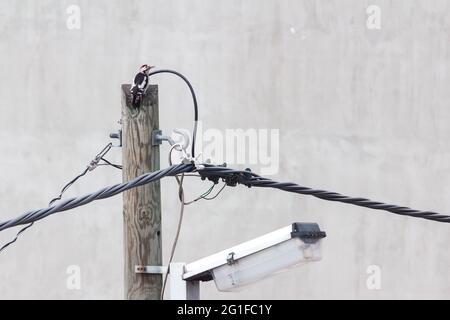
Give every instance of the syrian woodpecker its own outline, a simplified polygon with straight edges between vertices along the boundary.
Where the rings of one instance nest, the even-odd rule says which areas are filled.
[[[154,66],[150,66],[150,65],[145,64],[140,67],[139,71],[134,78],[133,84],[130,90],[132,98],[132,106],[135,108],[139,108],[142,98],[143,94],[144,95],[149,83],[148,79],[148,75],[150,71]]]

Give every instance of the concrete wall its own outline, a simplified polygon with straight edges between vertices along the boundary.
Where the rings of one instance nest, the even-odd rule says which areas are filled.
[[[146,62],[185,73],[196,88],[204,129],[279,129],[279,170],[272,178],[423,209],[450,212],[450,104],[450,3],[445,0],[367,0],[174,1],[0,0],[0,147],[1,151],[0,220],[5,220],[30,209],[44,207],[66,182],[75,176],[108,141],[108,134],[117,129],[120,116],[120,84],[130,81],[138,65]],[[188,207],[175,260],[188,262],[296,221],[316,221],[329,235],[323,242],[323,260],[262,281],[237,293],[217,293],[213,283],[202,284],[202,298],[272,299],[335,298],[450,298],[449,226],[282,192],[228,187],[217,200],[198,202]],[[0,254],[0,298],[110,299],[123,297],[122,197],[118,196],[40,221],[20,237],[19,241]],[[192,128],[192,109],[189,93],[180,79],[160,74],[151,81],[159,85],[161,128],[170,133],[173,128]],[[162,181],[164,257],[166,261],[176,226],[178,205],[174,178]],[[121,181],[121,171],[103,166],[75,185],[66,196],[78,195]],[[81,29],[68,30],[66,9],[73,3],[81,8]],[[81,290],[69,290],[66,285],[68,265],[81,267]],[[381,290],[369,290],[366,285],[368,265],[381,267]],[[381,29],[368,30],[366,8],[373,4],[381,8]],[[193,197],[208,187],[195,181],[188,183],[188,197]],[[0,232],[1,244],[11,239],[17,230]],[[121,149],[114,149],[108,158],[120,164]],[[162,166],[166,166],[167,146],[162,147]]]

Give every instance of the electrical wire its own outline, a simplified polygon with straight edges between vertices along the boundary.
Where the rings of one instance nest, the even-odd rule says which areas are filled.
[[[179,186],[179,190],[180,210],[175,237],[173,241],[166,274],[165,274],[163,283],[161,293],[160,299],[163,300],[169,273],[170,273],[170,265],[172,262],[178,241],[181,230],[182,222],[183,220],[185,203],[184,198],[184,190],[182,186],[184,178],[183,174],[182,176],[181,174],[181,178],[175,177],[177,180]]]
[[[401,215],[426,219],[439,222],[450,223],[450,216],[431,211],[422,211],[403,206],[394,205],[359,197],[350,197],[334,192],[319,190],[301,186],[295,183],[285,182],[277,182],[267,178],[262,177],[249,171],[238,170],[225,167],[208,164],[198,165],[197,166],[192,163],[181,163],[183,164],[173,165],[165,169],[141,175],[128,182],[116,184],[82,196],[64,200],[57,204],[41,209],[27,212],[14,219],[8,220],[0,223],[0,231],[20,225],[29,224],[44,218],[55,213],[72,209],[100,199],[105,199],[135,187],[141,186],[151,182],[159,180],[166,176],[176,176],[177,180],[179,174],[197,172],[205,179],[215,181],[221,179],[225,181],[227,185],[233,186],[241,184],[251,187],[275,188],[285,191],[306,195],[310,195],[324,200],[340,202],[377,210],[382,210]]]
[[[198,122],[198,107],[196,95],[194,90],[191,84],[185,76],[178,72],[173,70],[166,69],[162,69],[160,70],[156,70],[149,73],[148,77],[161,73],[168,73],[176,75],[182,79],[188,86],[193,100],[194,112],[194,124],[192,138],[192,144],[191,148],[192,158],[195,158],[195,146],[197,130]]]
[[[104,156],[110,151],[112,147],[112,143],[109,143],[100,151],[90,163],[89,166],[78,175],[66,184],[61,190],[59,195],[51,200],[48,205],[49,207],[53,205],[56,201],[60,200],[65,192],[79,179],[85,175],[90,171],[94,170],[96,166],[105,165],[109,165],[116,168],[121,168],[122,166],[114,164],[105,159]],[[0,253],[4,250],[9,246],[18,240],[18,238],[20,235],[34,224],[34,220],[17,232],[15,238],[10,241],[4,245],[0,249]],[[105,164],[98,164],[99,159],[105,162]]]
[[[193,203],[206,198],[213,190],[215,186],[215,184],[213,184],[209,189],[199,196],[190,201],[184,203],[185,205],[189,205]]]
[[[32,226],[33,226],[34,222],[32,222],[27,225],[28,226],[23,227],[20,231],[18,231],[13,239],[5,244],[0,248],[0,252],[1,252],[7,248],[7,247],[16,242],[19,236],[25,231]]]
[[[61,193],[57,196],[59,197],[54,198],[50,201],[48,206],[50,206],[55,202],[61,199],[62,195],[80,178],[83,176],[88,172],[89,172],[89,168],[86,168],[82,173],[78,175],[65,185],[60,192]],[[17,232],[15,238],[4,245],[0,248],[0,253],[10,245],[17,241],[18,237],[25,231],[32,226],[33,226],[34,222],[32,222]]]
[[[124,169],[122,165],[119,165],[112,163],[103,157],[100,159],[106,163],[102,164],[99,164],[99,166],[104,165],[109,165],[120,170]]]
[[[82,206],[94,201],[108,198],[133,188],[147,184],[151,182],[159,180],[166,176],[172,176],[186,172],[194,172],[195,168],[194,164],[180,164],[169,167],[165,169],[143,174],[127,182],[121,183],[106,187],[91,193],[86,194],[82,196],[67,199],[48,207],[36,210],[29,211],[15,218],[0,223],[0,231],[16,226],[30,223],[31,222],[40,220],[56,213],[65,211]]]
[[[185,206],[193,203],[205,197],[211,193],[214,188],[215,184],[212,185],[208,190],[198,197],[191,201],[187,202],[186,203],[185,198],[183,184],[184,178],[186,173],[182,173],[182,174],[174,176],[176,180],[179,187],[178,192],[179,199],[180,203],[180,209],[176,232],[175,237],[173,241],[168,263],[167,271],[164,277],[160,298],[162,300],[164,299],[164,295],[167,282],[170,271],[170,265],[172,262],[178,241],[181,230],[182,223],[184,214],[184,210]],[[184,156],[185,154],[184,150],[180,144],[173,144],[168,153],[168,162],[171,167],[173,165],[172,158],[172,152],[175,150],[182,152]]]
[[[50,201],[48,206],[50,206],[55,202],[61,199],[62,196],[67,189],[80,178],[86,174],[88,171],[89,173],[89,168],[86,168],[82,173],[78,175],[65,185],[61,190],[59,195]],[[17,232],[15,238],[4,245],[0,248],[0,253],[10,245],[17,241],[17,240],[20,235],[34,224],[34,222],[32,222]]]
[[[48,206],[50,206],[57,201],[61,199],[63,195],[77,180],[85,175],[89,172],[89,167],[87,167],[83,172],[78,175],[65,185],[61,190],[59,195],[50,201]]]
[[[204,164],[202,168],[198,168],[197,171],[202,177],[214,180],[223,179],[229,185],[233,186],[240,184],[250,187],[274,188],[289,192],[306,195],[310,195],[324,200],[340,202],[354,205],[376,210],[384,210],[395,214],[426,219],[439,222],[450,223],[450,216],[431,211],[422,211],[403,206],[394,205],[376,201],[360,197],[350,197],[334,192],[323,190],[314,189],[289,182],[279,182],[266,178],[260,176],[248,170],[237,170],[221,166],[217,166],[209,164]]]
[[[186,156],[186,154],[184,150],[181,145],[181,144],[177,143],[173,144],[169,150],[168,155],[168,162],[171,167],[173,165],[172,158],[172,154],[174,150],[182,152],[182,156]],[[191,204],[199,200],[204,199],[204,197],[208,196],[213,190],[215,186],[214,182],[213,184],[209,189],[199,196],[188,202],[184,201],[184,204],[187,205]],[[181,182],[179,177],[183,178],[187,176],[201,177],[199,175],[182,173],[184,174],[174,176],[175,177],[179,186]]]
[[[213,200],[218,197],[223,190],[224,190],[227,185],[225,182],[222,187],[215,195],[211,197],[206,197],[208,196],[203,197],[204,200]]]
[[[160,295],[160,300],[164,300],[164,295],[167,282],[170,271],[170,265],[173,259],[180,233],[183,219],[185,203],[183,186],[182,186],[184,178],[184,172],[180,176],[176,175],[174,176],[176,180],[179,187],[178,191],[178,195],[180,202],[180,209],[178,222],[174,240],[173,241],[168,263],[167,266],[167,271],[164,277],[162,288]],[[171,146],[168,155],[168,162],[172,167],[172,152],[177,149],[182,152],[184,151],[180,144],[175,144]]]
[[[182,175],[185,177],[194,177],[201,178],[201,176],[197,174],[193,174],[183,173]],[[179,176],[181,176],[180,174]]]
[[[402,206],[388,204],[363,198],[351,197],[345,196],[335,192],[314,189],[298,185],[294,183],[278,182],[257,175],[248,171],[237,170],[221,166],[217,166],[208,164],[198,165],[181,163],[181,164],[171,166],[165,169],[141,175],[130,181],[113,185],[79,197],[63,200],[59,203],[43,209],[29,211],[16,218],[2,222],[0,222],[0,231],[16,226],[27,224],[44,218],[55,213],[72,209],[89,203],[95,200],[104,199],[108,198],[135,187],[141,186],[151,182],[159,180],[166,176],[175,176],[186,173],[198,172],[202,177],[210,179],[223,179],[230,186],[240,184],[257,187],[274,188],[290,192],[307,195],[311,195],[325,200],[341,202],[377,210],[382,210],[401,215],[427,219],[439,222],[450,223],[450,216],[431,211],[425,211],[417,210]]]
[[[116,184],[82,196],[64,200],[59,203],[46,208],[27,212],[14,219],[8,220],[0,223],[0,231],[16,226],[30,223],[44,218],[52,214],[72,209],[86,204],[96,200],[108,198],[135,187],[141,186],[151,182],[159,180],[166,176],[175,176],[184,173],[198,172],[202,177],[210,179],[224,179],[228,186],[233,186],[237,184],[242,184],[248,186],[274,188],[295,193],[314,196],[326,200],[346,203],[377,210],[382,210],[401,215],[427,219],[440,222],[450,223],[450,216],[435,212],[429,211],[421,211],[402,206],[388,204],[363,198],[349,197],[333,192],[309,188],[293,183],[277,182],[270,179],[261,177],[251,172],[239,170],[207,164],[200,165],[188,164],[182,164],[174,165],[162,170],[144,174],[128,182]]]

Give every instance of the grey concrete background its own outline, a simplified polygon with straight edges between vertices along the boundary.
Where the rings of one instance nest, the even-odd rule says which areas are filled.
[[[445,0],[376,0],[208,1],[204,0],[178,1],[0,0],[0,146],[1,150],[0,217],[1,221],[31,209],[43,207],[69,179],[76,175],[105,143],[120,117],[120,84],[130,81],[138,65],[147,62],[187,74],[197,91],[201,118],[206,128],[280,128],[280,170],[274,178],[423,209],[450,212],[450,125],[450,76],[450,3]],[[202,284],[202,298],[272,299],[363,298],[450,298],[449,251],[450,234],[448,225],[268,190],[229,189],[214,202],[200,202],[188,207],[175,261],[190,261],[296,221],[317,221],[328,234],[323,243],[323,260],[271,278],[236,293],[219,293],[212,283]],[[123,297],[121,196],[47,218],[25,232],[17,243],[0,254],[0,298],[110,299]],[[168,132],[177,127],[191,128],[192,116],[190,96],[183,83],[174,77],[161,75],[151,81],[159,85],[161,128]],[[174,235],[178,209],[175,180],[167,179],[162,182],[164,254],[165,261]],[[122,180],[120,171],[101,167],[68,192],[68,196],[81,194]],[[381,30],[366,29],[366,8],[373,3],[382,9]],[[382,268],[382,289],[370,290],[366,287],[367,267],[375,264]],[[66,8],[73,3],[81,7],[81,30],[66,29]],[[81,266],[81,290],[67,290],[67,266]],[[193,181],[187,196],[194,196],[206,187]],[[1,232],[0,243],[10,240],[17,230]],[[109,159],[121,163],[121,150],[113,149]],[[166,165],[167,146],[162,147],[162,166]]]

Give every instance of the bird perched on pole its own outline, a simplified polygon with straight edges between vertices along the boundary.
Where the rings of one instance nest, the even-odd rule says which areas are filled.
[[[155,67],[145,64],[140,67],[139,72],[135,75],[132,86],[130,90],[132,98],[132,106],[135,108],[139,108],[143,95],[144,95],[149,83],[148,78],[148,76],[151,69]]]

